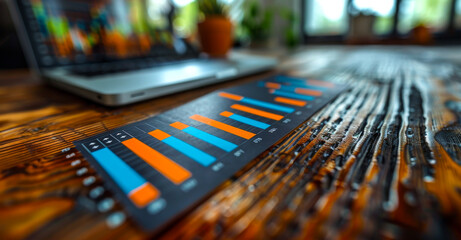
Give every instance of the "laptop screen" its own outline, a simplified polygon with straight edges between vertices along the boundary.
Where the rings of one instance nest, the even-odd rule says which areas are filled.
[[[18,5],[38,62],[41,67],[58,66],[73,64],[101,62],[150,57],[154,60],[159,57],[183,54],[187,49],[184,43],[173,36],[172,23],[174,12],[174,8],[171,2],[167,0],[22,0]]]

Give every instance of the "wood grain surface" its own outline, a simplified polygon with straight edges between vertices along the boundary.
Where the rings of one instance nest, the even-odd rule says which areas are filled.
[[[350,84],[350,89],[248,165],[216,190],[193,210],[172,223],[163,231],[152,234],[142,232],[104,186],[104,182],[73,146],[71,142],[152,116],[220,88],[251,81],[276,72],[271,72],[189,91],[118,108],[107,108],[47,86],[34,79],[26,72],[2,73],[0,79],[0,239],[143,239],[148,238],[171,239],[383,239],[461,239],[461,68],[452,62],[455,49],[440,49],[385,47],[350,48],[340,47],[325,47],[295,52],[281,63],[277,71],[300,77],[321,79]]]

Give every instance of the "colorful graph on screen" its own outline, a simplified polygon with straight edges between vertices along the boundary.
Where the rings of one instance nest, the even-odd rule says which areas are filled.
[[[301,124],[345,89],[342,85],[320,81],[297,79],[284,76],[276,76],[264,80],[215,92],[157,116],[94,136],[75,143],[76,146],[104,178],[133,216],[145,229],[154,230],[190,207],[264,151]]]
[[[149,55],[155,46],[171,47],[174,41],[168,22],[168,11],[156,17],[165,19],[161,22],[154,21],[151,13],[152,5],[146,0],[30,0],[28,4],[33,14],[37,33],[34,38],[40,38],[40,42],[51,48],[52,55],[57,57],[73,59],[78,56],[93,57],[101,55],[118,58],[132,57]]]

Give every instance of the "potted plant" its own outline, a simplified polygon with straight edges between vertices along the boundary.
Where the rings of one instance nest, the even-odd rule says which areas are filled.
[[[297,16],[294,11],[288,8],[285,9],[285,10],[281,12],[281,17],[286,20],[286,27],[284,33],[284,38],[285,46],[290,49],[294,48],[298,45],[299,41],[299,37],[297,29]]]
[[[198,23],[198,30],[199,38],[202,49],[202,51],[213,57],[224,57],[232,45],[232,23],[229,19],[227,5],[218,0],[198,0],[198,6],[200,11],[204,18],[201,22]]]
[[[273,19],[273,14],[272,10],[268,9],[264,9],[258,1],[253,0],[253,1],[246,2],[244,16],[240,23],[240,26],[243,32],[244,37],[250,44],[250,46],[258,48],[259,47],[267,47],[268,41],[270,37]]]

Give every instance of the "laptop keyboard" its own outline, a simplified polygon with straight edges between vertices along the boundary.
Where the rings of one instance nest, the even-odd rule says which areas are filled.
[[[189,60],[196,59],[196,55],[190,54],[186,54],[188,55],[174,56],[159,57],[152,59],[147,58],[143,59],[121,61],[106,63],[98,63],[81,65],[70,68],[70,72],[76,75],[88,77],[124,72],[150,68],[165,65]]]

